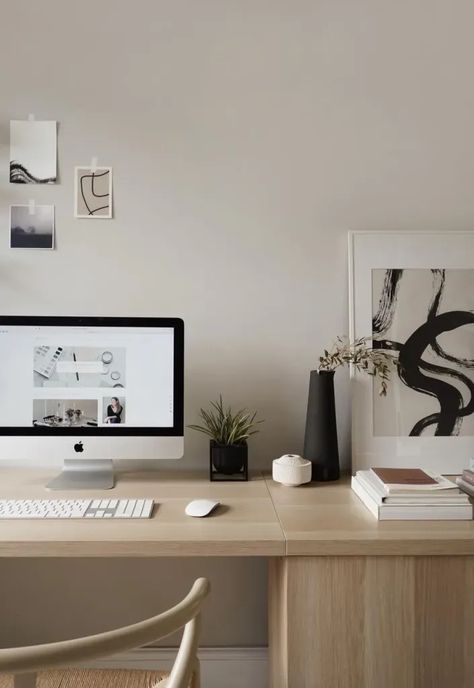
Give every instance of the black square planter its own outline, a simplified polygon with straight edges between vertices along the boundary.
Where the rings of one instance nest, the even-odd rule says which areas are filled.
[[[247,444],[233,445],[220,445],[213,441],[210,441],[210,481],[248,481],[248,448]]]

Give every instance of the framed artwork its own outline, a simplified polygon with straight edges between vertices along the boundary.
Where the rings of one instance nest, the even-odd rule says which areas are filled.
[[[444,473],[457,473],[468,467],[474,454],[474,232],[353,232],[349,237],[350,337],[371,337],[373,347],[386,352],[394,358],[386,397],[379,396],[377,380],[352,372],[352,456],[354,470],[374,466],[426,467]]]
[[[10,205],[10,248],[15,249],[54,249],[55,243],[55,209],[54,205]]]
[[[21,184],[55,184],[57,177],[57,121],[13,120],[10,123],[10,183]]]
[[[90,167],[75,167],[75,209],[74,214],[76,218],[89,219],[112,219],[112,167],[98,167],[94,168]]]

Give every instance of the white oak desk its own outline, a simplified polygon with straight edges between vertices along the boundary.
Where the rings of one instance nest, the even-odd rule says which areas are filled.
[[[286,489],[268,480],[267,484],[285,536],[287,555],[270,561],[270,610],[269,643],[274,681],[271,688],[472,688],[474,684],[474,522],[377,522],[350,490],[348,480],[325,484],[310,484],[297,490]]]
[[[150,472],[118,474],[115,490],[87,491],[87,495],[95,498],[144,497],[153,498],[157,503],[152,518],[132,520],[22,520],[0,521],[0,556],[29,557],[76,557],[241,556],[276,556],[285,554],[285,540],[263,477],[258,476],[247,483],[211,483],[203,473],[171,472]],[[83,497],[85,491],[51,492],[44,487],[55,472],[41,470],[13,469],[0,471],[0,497],[17,499],[38,498]],[[223,503],[211,518],[194,519],[185,515],[184,508],[192,499],[213,498]]]
[[[246,483],[210,483],[204,474],[171,473],[127,474],[120,476],[113,496],[152,497],[160,504],[152,519],[132,521],[0,521],[0,557],[75,557],[262,556],[270,559],[269,596],[270,688],[467,688],[474,685],[474,522],[418,522],[378,523],[351,492],[347,481],[292,489],[276,485],[268,478],[257,477]],[[1,470],[0,475],[0,498],[58,497],[63,493],[50,493],[44,487],[52,472],[33,470]],[[184,516],[185,503],[198,497],[214,497],[225,505],[212,518],[197,520]],[[111,492],[96,492],[97,496],[111,496]]]
[[[267,478],[267,485],[285,536],[287,555],[319,556],[328,555],[474,555],[474,522],[470,521],[377,521],[362,504],[350,488],[350,478],[344,478],[339,481],[330,483],[312,483],[296,488],[287,488]]]

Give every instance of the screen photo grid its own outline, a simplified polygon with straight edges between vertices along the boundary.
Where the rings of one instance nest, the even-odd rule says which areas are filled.
[[[94,346],[66,346],[38,343],[33,349],[33,390],[32,425],[58,428],[101,427],[111,426],[122,427],[127,423],[126,392],[126,347]]]

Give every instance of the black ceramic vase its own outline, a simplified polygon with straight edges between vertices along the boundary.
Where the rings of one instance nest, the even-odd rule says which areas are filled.
[[[312,480],[319,481],[337,480],[340,476],[334,385],[334,371],[321,371],[313,370],[310,374],[310,380],[304,445],[304,458],[312,462]]]
[[[237,474],[243,471],[247,464],[248,450],[247,443],[235,445],[222,445],[218,444],[214,441],[210,441],[210,446],[211,462],[216,472],[226,475],[230,475]]]

